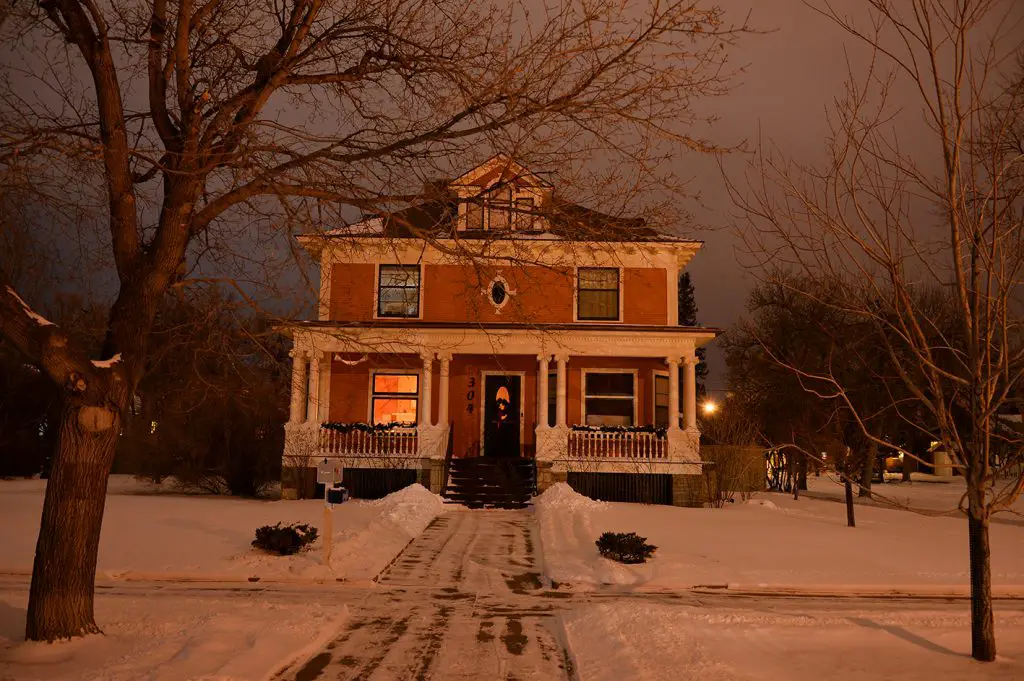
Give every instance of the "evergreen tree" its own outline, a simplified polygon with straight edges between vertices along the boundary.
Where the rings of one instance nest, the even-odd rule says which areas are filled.
[[[679,277],[678,296],[678,311],[679,325],[693,327],[698,326],[697,315],[698,310],[695,298],[694,288],[688,272],[682,272]],[[706,396],[705,380],[707,376],[708,370],[705,358],[706,352],[706,347],[698,347],[695,352],[699,360],[695,370],[697,385],[697,394],[698,402],[703,401]]]

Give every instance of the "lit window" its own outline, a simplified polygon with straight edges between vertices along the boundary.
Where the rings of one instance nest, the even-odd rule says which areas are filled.
[[[378,298],[378,317],[417,317],[419,313],[419,295],[420,273],[418,266],[389,265],[381,265],[379,271]]]
[[[585,424],[593,426],[634,426],[635,394],[634,373],[596,373],[585,372],[584,384],[585,388],[584,402],[585,412]]]
[[[373,374],[372,397],[372,420],[373,424],[400,423],[415,424],[417,420],[418,404],[418,387],[419,377],[415,374],[381,374]]]
[[[654,379],[654,425],[657,427],[669,427],[669,376],[655,374]]]
[[[619,319],[619,271],[615,268],[579,268],[578,273],[578,320],[594,320],[615,321]]]

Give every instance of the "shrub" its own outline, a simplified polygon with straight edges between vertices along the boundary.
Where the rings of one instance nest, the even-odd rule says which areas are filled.
[[[263,526],[256,529],[252,545],[262,550],[279,555],[290,555],[296,553],[315,541],[318,535],[318,529],[307,524],[299,523],[284,525],[278,523],[273,526]]]
[[[657,547],[646,543],[646,537],[639,536],[635,533],[618,533],[606,532],[595,542],[601,555],[607,558],[626,564],[633,564],[644,563],[653,554]]]

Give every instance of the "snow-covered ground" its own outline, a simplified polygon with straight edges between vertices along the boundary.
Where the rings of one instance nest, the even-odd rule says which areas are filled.
[[[133,681],[140,678],[152,681],[226,681],[267,678],[287,660],[322,642],[343,625],[348,611],[346,606],[322,597],[309,597],[304,604],[267,602],[263,597],[242,598],[151,595],[134,597],[112,596],[101,591],[96,600],[96,613],[105,635],[52,644],[22,642],[27,595],[0,593],[0,678],[4,681]]]
[[[566,635],[579,678],[588,681],[675,681],[681,679],[708,681],[862,681],[866,679],[893,681],[1016,681],[1024,677],[1024,614],[1018,611],[1004,614],[997,609],[996,628],[999,655],[995,663],[983,664],[970,659],[970,630],[966,605],[959,612],[923,608],[893,612],[878,604],[835,609],[796,604],[779,607],[696,608],[631,602],[615,602],[576,610],[564,615]]]
[[[115,579],[274,580],[370,580],[442,511],[442,500],[417,484],[377,501],[350,501],[334,507],[331,561],[328,569],[323,560],[324,501],[264,501],[202,495],[168,494],[166,489],[133,480],[130,476],[114,476],[109,487],[99,553],[98,577]],[[0,573],[30,573],[46,482],[39,480],[0,480]],[[320,528],[321,536],[309,551],[287,557],[268,555],[250,546],[256,527],[279,522],[305,522]]]
[[[751,502],[730,504],[721,509],[697,509],[595,502],[578,495],[566,485],[559,483],[539,497],[536,504],[544,548],[546,574],[554,581],[580,587],[610,584],[633,588],[676,589],[698,585],[813,586],[820,590],[846,591],[860,587],[957,587],[963,591],[968,584],[967,524],[962,517],[928,515],[873,506],[857,506],[857,528],[848,528],[843,504],[804,497],[795,502],[789,495],[760,493]],[[991,526],[993,580],[997,587],[1024,590],[1024,522],[1012,515]],[[658,547],[653,559],[644,565],[626,566],[599,557],[593,542],[605,531],[638,533]],[[939,489],[943,486],[914,483]]]

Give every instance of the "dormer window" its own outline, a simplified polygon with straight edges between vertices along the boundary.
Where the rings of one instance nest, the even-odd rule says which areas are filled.
[[[535,201],[533,197],[523,197],[515,199],[514,228],[517,230],[530,230],[534,228],[534,221]]]
[[[466,200],[464,229],[475,231],[486,231],[531,230],[535,228],[536,200],[534,196],[521,195],[510,185],[503,185]]]
[[[508,186],[504,186],[496,189],[489,193],[487,200],[487,205],[489,216],[489,228],[492,230],[509,230],[512,226],[512,188]]]

